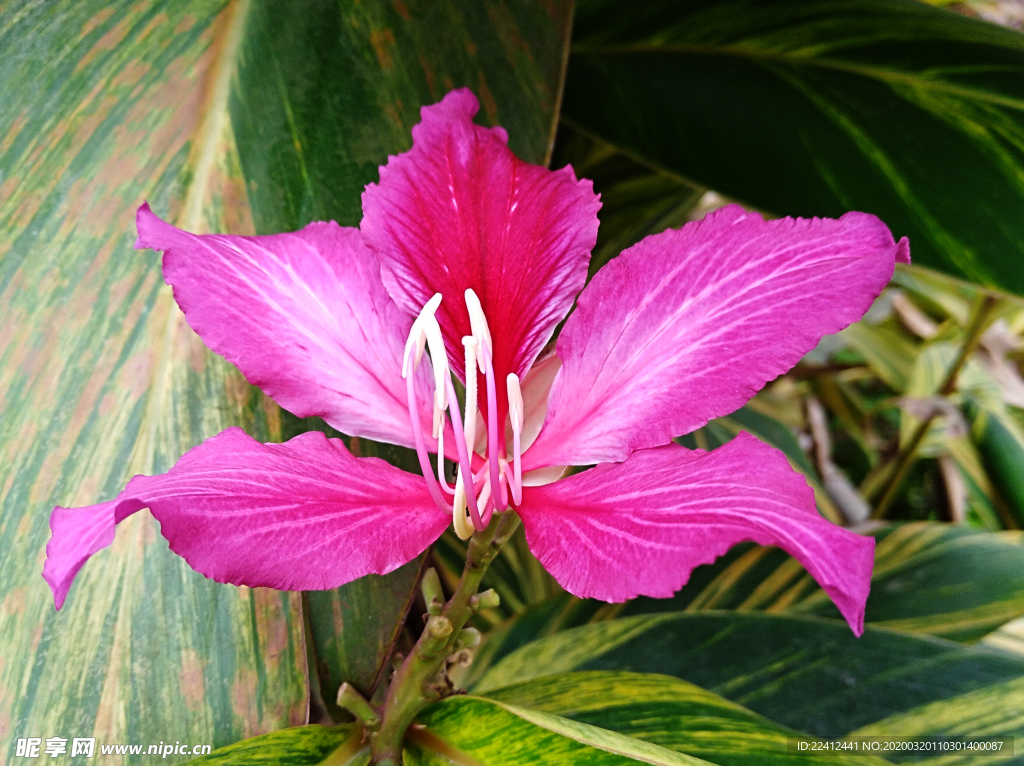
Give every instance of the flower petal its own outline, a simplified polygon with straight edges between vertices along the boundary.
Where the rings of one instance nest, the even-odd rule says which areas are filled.
[[[730,443],[710,453],[687,450],[675,444],[636,452],[623,464],[605,464],[553,484],[525,489],[520,512],[530,550],[565,589],[577,596],[619,602],[641,595],[667,598],[685,584],[695,566],[710,563],[736,543],[749,541],[781,547],[799,560],[833,600],[856,634],[861,635],[873,561],[874,541],[829,523],[816,512],[813,494],[802,477],[791,469],[783,454],[743,432]]]
[[[51,587],[59,610],[77,572],[90,556],[113,543],[115,524],[146,506],[159,521],[172,550],[182,556],[195,570],[219,582],[284,590],[312,590],[333,588],[369,573],[385,574],[418,556],[445,530],[451,518],[436,508],[422,478],[404,472],[376,458],[355,458],[339,439],[329,439],[320,432],[307,432],[283,444],[261,444],[237,428],[228,429],[186,453],[170,471],[160,476],[135,476],[116,500],[84,508],[55,508],[51,517],[51,533],[43,575]]]
[[[524,469],[557,464],[586,464],[623,460],[632,450],[661,445],[745,404],[763,385],[789,369],[825,335],[836,332],[861,317],[891,277],[895,260],[905,260],[909,251],[905,238],[897,245],[885,225],[873,216],[851,212],[838,219],[787,219],[767,221],[734,205],[712,213],[705,220],[648,237],[606,265],[584,290],[556,345],[564,366],[552,388],[547,419],[535,446],[524,455]]]
[[[136,247],[164,250],[163,273],[188,321],[207,346],[237,366],[251,383],[260,387],[279,404],[300,417],[319,416],[343,433],[413,447],[405,386],[401,376],[403,349],[412,321],[397,309],[381,283],[377,259],[363,244],[358,230],[331,223],[313,223],[298,232],[256,237],[190,234],[161,221],[145,203],[136,214],[139,237]],[[425,435],[431,435],[431,383],[424,364],[419,371],[419,390]]]
[[[512,371],[522,378],[585,282],[589,254],[596,241],[600,203],[590,181],[578,181],[569,166],[555,172],[518,160],[507,146],[507,134],[500,128],[486,129],[471,122],[479,103],[469,90],[451,91],[439,104],[422,108],[422,122],[413,129],[413,149],[393,158],[380,171],[380,183],[368,185],[362,197],[364,216],[361,227],[366,243],[379,255],[384,283],[397,304],[412,317],[437,292],[444,296],[437,314],[455,372],[464,380],[464,353],[461,338],[471,332],[464,294],[471,287],[479,298],[490,327],[499,398],[504,403],[504,379]]]

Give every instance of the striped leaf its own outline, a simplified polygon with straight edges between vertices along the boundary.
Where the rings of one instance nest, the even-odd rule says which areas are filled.
[[[314,725],[284,729],[230,745],[199,758],[193,759],[188,763],[215,766],[246,766],[250,764],[266,764],[276,766],[366,766],[369,762],[369,751],[362,728],[356,725],[343,725],[330,728]]]
[[[765,766],[833,764],[859,764],[870,766],[886,762],[875,758],[787,754],[787,738],[797,736],[797,732],[777,725],[737,704],[691,684],[662,675],[603,671],[585,671],[544,677],[490,692],[488,698],[558,715],[613,731],[724,766]]]
[[[990,533],[962,526],[928,523],[885,526],[873,533],[877,541],[875,564],[865,618],[872,625],[963,641],[974,641],[1024,613],[1024,536],[1018,532]],[[638,599],[626,605],[622,615],[681,610],[692,611],[715,609],[750,610],[814,615],[839,619],[838,611],[799,563],[778,549],[748,545],[735,549],[714,564],[697,569],[689,584],[672,599]]]
[[[640,762],[662,766],[700,766],[706,762],[648,742],[557,715],[506,702],[467,696],[453,696],[425,710],[418,720],[424,729],[412,728],[407,736],[404,758],[406,766],[449,766],[453,763],[486,766],[554,766],[569,763],[585,766],[623,766]]]
[[[97,737],[98,743],[162,741],[168,737],[219,745],[305,720],[305,662],[299,594],[228,587],[204,579],[169,551],[152,518],[139,514],[120,526],[115,544],[84,568],[59,614],[40,575],[51,507],[85,505],[112,497],[132,474],[165,471],[188,448],[229,425],[241,425],[259,438],[274,439],[282,429],[279,411],[224,361],[208,353],[184,322],[161,278],[158,256],[133,252],[133,211],[145,197],[188,228],[242,228],[251,223],[235,142],[224,118],[232,65],[245,24],[245,4],[226,8],[219,2],[154,2],[126,3],[6,4],[0,36],[2,191],[0,195],[0,325],[14,329],[0,339],[0,620],[0,727],[6,756],[20,737]]]
[[[866,612],[867,624],[964,642],[973,642],[1024,614],[1024,539],[1019,532],[990,533],[962,526],[928,523],[883,526],[872,533],[877,542],[875,567]],[[817,616],[840,619],[837,608],[797,561],[779,549],[746,543],[736,546],[712,564],[696,568],[686,586],[671,599],[638,598],[621,605],[579,599],[564,593],[524,610],[488,634],[463,682],[472,687],[495,663],[530,642],[570,628],[619,617],[677,612],[694,613],[721,610]]]
[[[663,674],[678,677],[740,704],[784,726],[821,737],[838,737],[873,723],[963,695],[1001,688],[1024,679],[1024,658],[1007,653],[869,626],[858,640],[840,620],[773,615],[711,612],[696,614],[675,613],[624,618],[570,629],[526,645],[493,666],[473,688],[478,695],[540,677],[581,670],[608,670]],[[1024,724],[1014,707],[1006,707],[1000,724],[1017,736],[1024,734]]]
[[[482,97],[483,120],[508,126],[513,147],[529,160],[544,161],[551,143],[568,25],[565,3],[442,2],[422,4],[180,0],[39,3],[19,0],[4,5],[0,33],[0,324],[0,445],[0,735],[11,755],[19,736],[96,736],[99,742],[159,741],[169,735],[219,746],[307,719],[306,660],[299,595],[217,585],[196,574],[170,552],[150,517],[142,513],[121,525],[115,545],[86,565],[59,614],[40,575],[51,507],[89,504],[113,496],[132,474],[165,471],[184,451],[226,427],[237,424],[262,440],[279,440],[310,426],[281,412],[221,359],[207,352],[185,323],[162,279],[156,254],[133,252],[133,212],[144,199],[183,228],[244,234],[296,228],[314,217],[358,223],[360,192],[389,154],[407,149],[420,105],[440,98],[451,87],[469,85]],[[376,631],[375,622],[354,620],[345,629]],[[368,634],[367,649],[377,664],[380,642]]]
[[[971,401],[966,408],[972,419],[972,435],[991,483],[1003,499],[1017,527],[1024,527],[1024,456],[1024,429],[1004,408],[988,409]]]
[[[691,0],[638,4],[625,0],[591,0],[579,3],[563,113],[569,123],[659,168],[778,214],[835,216],[854,208],[881,215],[897,235],[909,235],[916,262],[1012,291],[1024,293],[1024,218],[1019,214],[1024,202],[1024,38],[1016,32],[908,0],[801,1]]]
[[[919,739],[946,739],[983,740],[1010,739],[1014,746],[1013,758],[999,758],[997,762],[1016,765],[1024,762],[1024,753],[1020,751],[1021,732],[1024,728],[1024,678],[1018,678],[931,703],[894,715],[851,732],[851,736],[866,736],[877,737],[898,736]],[[992,755],[971,754],[962,751],[953,755],[941,754],[913,760],[914,763],[940,766],[984,766],[993,762]],[[1008,746],[1003,752],[1010,755]]]

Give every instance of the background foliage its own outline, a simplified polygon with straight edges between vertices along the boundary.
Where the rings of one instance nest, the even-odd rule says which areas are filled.
[[[1024,329],[1024,42],[1010,3],[955,3],[958,10],[1004,22],[1005,27],[912,0],[625,2],[621,0],[550,1],[291,3],[280,0],[39,3],[9,0],[0,9],[0,325],[0,424],[0,764],[12,761],[19,736],[96,736],[101,743],[179,740],[229,746],[204,760],[221,763],[366,763],[361,730],[333,702],[342,681],[380,695],[393,652],[405,650],[420,625],[417,580],[427,562],[452,586],[465,549],[449,534],[426,557],[385,578],[370,577],[331,592],[299,594],[233,588],[206,581],[171,553],[146,514],[125,523],[114,546],[85,568],[60,614],[39,574],[53,505],[83,505],[114,494],[132,474],[164,471],[184,451],[231,424],[267,441],[326,426],[283,413],[197,340],[174,305],[153,254],[133,252],[133,211],[144,198],[185,229],[253,234],[294,229],[321,217],[357,225],[360,193],[389,155],[405,150],[420,107],[465,84],[481,97],[481,122],[507,126],[514,151],[530,161],[572,166],[602,194],[601,231],[590,272],[647,234],[683,224],[732,199],[771,215],[836,215],[851,207],[876,213],[911,241],[915,265],[901,268],[866,319],[823,344],[744,407],[680,441],[712,449],[744,429],[781,448],[814,488],[821,513],[879,540],[866,636],[855,640],[813,581],[783,552],[745,545],[698,572],[674,599],[606,605],[565,595],[516,538],[487,575],[503,604],[475,618],[487,637],[461,681],[471,691],[430,708],[408,742],[407,763],[809,763],[785,754],[786,736],[859,734],[1024,736],[1024,544],[1024,381],[1020,375]],[[404,451],[353,439],[351,449],[411,466]]]

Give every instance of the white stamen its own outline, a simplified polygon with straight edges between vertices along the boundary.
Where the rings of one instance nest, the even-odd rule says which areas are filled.
[[[450,378],[450,370],[442,334],[435,317],[431,314],[425,325],[426,342],[430,352],[435,381],[435,426],[439,416],[443,422],[443,413],[447,406],[447,396],[445,382]],[[436,360],[442,360],[440,365]]]
[[[488,324],[478,297],[472,287],[464,292],[471,325],[471,332],[478,342],[486,344],[488,352],[493,352],[493,346]],[[480,372],[485,373],[482,358],[478,358]]]
[[[434,439],[440,439],[445,423],[445,410],[437,403],[435,398],[433,417],[432,434]]]
[[[413,324],[408,337],[404,354],[402,375],[404,379],[410,374],[410,358],[414,356],[411,367],[414,371],[420,364],[425,346],[429,348],[435,382],[433,424],[433,437],[437,439],[439,428],[443,427],[444,413],[448,403],[445,382],[450,375],[450,370],[441,330],[435,316],[442,299],[441,293],[436,293],[425,305]]]
[[[437,292],[425,305],[411,327],[403,357],[403,366],[402,375],[403,379],[407,377],[409,369],[410,352],[415,344],[415,358],[411,369],[416,369],[420,363],[427,339],[425,328],[426,317],[433,319],[434,315],[442,300],[441,294]]]
[[[467,447],[472,454],[475,443],[478,400],[478,388],[475,370],[477,363],[477,351],[479,344],[478,340],[472,336],[466,336],[462,339],[465,349],[465,368],[466,372],[465,389],[464,428],[465,439]]]
[[[509,415],[512,429],[514,433],[521,434],[525,423],[524,404],[519,378],[515,373],[509,373],[507,377],[507,389],[509,408]]]

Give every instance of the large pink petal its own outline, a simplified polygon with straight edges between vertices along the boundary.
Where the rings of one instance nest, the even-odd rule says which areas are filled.
[[[380,183],[368,185],[362,197],[364,216],[361,227],[366,243],[379,255],[384,283],[397,304],[412,316],[437,292],[443,296],[438,315],[454,370],[464,380],[464,352],[461,338],[471,333],[464,293],[471,287],[480,299],[491,330],[500,401],[505,402],[505,376],[511,371],[523,376],[585,283],[589,254],[596,241],[600,203],[590,181],[577,181],[570,167],[553,172],[517,159],[507,146],[507,134],[500,128],[485,129],[472,123],[479,102],[468,89],[450,92],[439,104],[422,108],[422,122],[413,129],[413,149],[393,158],[380,171]]]
[[[816,512],[813,494],[802,477],[791,469],[783,454],[743,432],[730,443],[710,453],[687,450],[675,444],[638,451],[622,464],[605,464],[553,484],[525,489],[520,513],[530,549],[565,589],[577,596],[619,602],[641,595],[667,598],[685,584],[695,566],[710,563],[736,543],[749,541],[781,547],[800,561],[834,601],[857,635],[861,633],[873,562],[874,541],[829,523]]]
[[[412,321],[395,306],[381,283],[377,258],[364,246],[358,230],[331,223],[313,223],[298,232],[256,237],[190,234],[165,223],[144,204],[136,215],[139,237],[136,247],[164,250],[163,273],[188,321],[206,345],[236,365],[251,383],[258,386],[285,408],[301,417],[320,416],[343,433],[413,447],[405,384],[401,377],[403,348]],[[424,364],[420,369],[419,391],[425,433],[430,436],[432,386]]]
[[[767,382],[784,373],[827,334],[834,333],[860,318],[890,278],[896,261],[909,258],[906,239],[896,244],[886,226],[874,216],[851,212],[838,219],[785,219],[768,221],[735,205],[710,214],[705,220],[648,237],[606,265],[583,291],[574,314],[567,320],[556,347],[564,366],[552,388],[546,422],[536,444],[524,457],[524,467],[621,461],[635,449],[661,445],[741,406]]]
[[[339,439],[329,439],[320,432],[305,433],[283,444],[260,444],[237,428],[228,429],[186,453],[170,471],[160,476],[135,476],[116,500],[84,508],[55,508],[50,521],[52,533],[43,575],[53,591],[58,610],[61,606],[75,576],[87,559],[113,542],[116,523],[147,506],[158,520],[172,550],[182,556],[195,570],[219,582],[284,590],[330,589],[369,573],[385,574],[416,557],[442,533],[451,519],[434,505],[422,478],[404,472],[376,458],[355,458]]]

